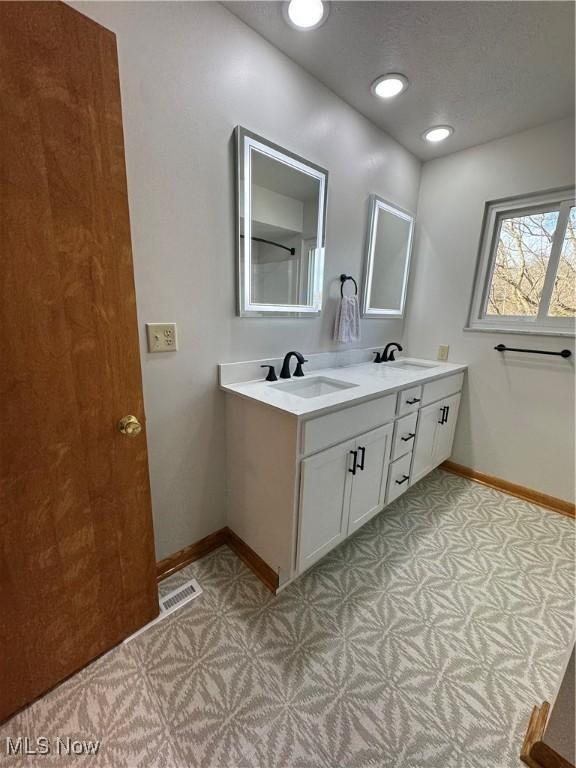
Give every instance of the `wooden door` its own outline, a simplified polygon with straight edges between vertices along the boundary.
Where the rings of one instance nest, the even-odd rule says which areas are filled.
[[[383,508],[386,488],[386,474],[390,452],[393,424],[389,424],[366,434],[359,438],[356,443],[356,449],[358,453],[358,469],[352,484],[348,530],[349,535],[363,525]]]
[[[129,635],[158,614],[145,430],[133,438],[117,432],[117,420],[130,413],[144,422],[115,35],[64,4],[51,2],[0,2],[0,687],[0,721]]]
[[[350,471],[353,465],[352,457],[355,441],[351,440],[321,452],[302,461],[301,476],[300,519],[298,570],[299,574],[310,566],[343,540],[347,535],[350,494],[352,475]]]

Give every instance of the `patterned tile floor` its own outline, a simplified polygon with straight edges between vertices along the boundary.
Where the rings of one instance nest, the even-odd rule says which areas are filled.
[[[193,575],[202,583],[203,595],[128,644],[116,648],[0,728],[0,764],[14,766],[70,765],[161,768],[504,768],[521,765],[517,757],[531,707],[553,694],[574,628],[574,521],[460,478],[436,470],[278,596],[272,596],[230,550],[222,548],[161,584],[164,591]],[[97,757],[6,757],[4,739],[20,735],[102,740]]]

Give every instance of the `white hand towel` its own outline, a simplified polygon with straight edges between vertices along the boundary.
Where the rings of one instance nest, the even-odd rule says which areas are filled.
[[[347,344],[359,341],[360,337],[360,325],[359,304],[357,296],[343,296],[338,307],[336,317],[334,333],[334,340],[339,343],[343,343]]]

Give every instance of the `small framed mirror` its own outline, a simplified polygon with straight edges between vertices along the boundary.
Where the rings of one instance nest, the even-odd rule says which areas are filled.
[[[328,171],[242,128],[236,127],[237,169],[237,245],[238,315],[243,316],[271,316],[307,317],[321,313],[324,265],[324,246]]]
[[[364,283],[362,307],[362,316],[366,318],[403,318],[405,304],[414,228],[414,215],[372,194],[370,201],[369,222],[364,267]]]

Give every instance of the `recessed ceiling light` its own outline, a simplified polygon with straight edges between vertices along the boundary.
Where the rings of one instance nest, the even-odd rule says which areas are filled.
[[[394,97],[405,91],[408,86],[408,80],[404,75],[396,73],[390,73],[377,78],[372,84],[371,88],[373,93],[378,97],[386,99]]]
[[[424,132],[423,137],[425,140],[431,143],[435,143],[443,141],[454,133],[454,129],[450,126],[446,125],[436,126],[429,129]]]
[[[311,30],[316,29],[324,23],[328,14],[328,3],[321,0],[292,0],[283,4],[283,11],[286,21],[292,26],[301,30]]]

